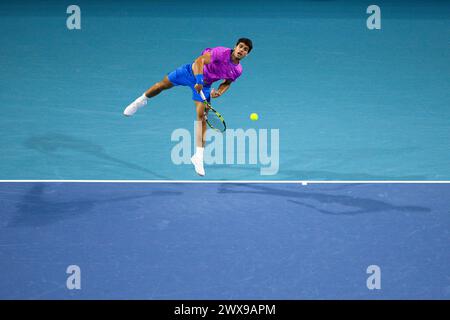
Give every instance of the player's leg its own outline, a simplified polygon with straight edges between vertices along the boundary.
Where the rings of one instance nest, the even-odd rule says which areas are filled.
[[[205,118],[202,122],[202,137],[203,147],[204,149],[206,139],[206,135],[207,129],[206,119]]]
[[[156,83],[145,92],[145,96],[148,98],[151,98],[157,95],[161,92],[168,89],[172,88],[174,86],[170,81],[168,78],[167,74],[162,81]]]
[[[206,120],[205,115],[205,106],[200,95],[197,93],[195,89],[192,89],[193,93],[193,99],[195,103],[196,109],[196,116],[197,122],[201,122],[201,129],[200,131],[200,126],[198,132],[202,132],[201,136],[200,133],[196,136],[196,141],[197,147],[201,147],[204,148],[207,128]],[[204,86],[202,90],[204,94],[207,99],[210,99],[210,95],[211,87],[209,86]]]
[[[123,112],[125,116],[131,116],[140,108],[144,107],[147,103],[149,98],[151,98],[157,95],[164,90],[172,88],[174,85],[169,81],[167,74],[163,79],[162,81],[156,83],[146,91],[143,95],[139,97],[133,102],[128,106],[126,108]]]
[[[198,101],[194,101],[196,108],[196,147],[200,148],[204,148],[205,143],[206,129],[206,123],[204,115],[204,108],[205,108],[203,103]]]
[[[196,119],[195,132],[196,140],[195,138],[196,144],[196,153],[192,156],[191,161],[194,165],[197,173],[202,176],[205,175],[203,164],[203,156],[205,143],[206,131],[207,130],[205,117],[204,116],[204,108],[205,108],[203,103],[199,101],[194,101],[196,108]]]

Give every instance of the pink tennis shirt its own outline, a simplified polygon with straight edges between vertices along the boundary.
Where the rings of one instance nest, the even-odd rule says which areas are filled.
[[[211,84],[216,81],[221,80],[226,80],[235,81],[242,73],[242,64],[234,64],[231,59],[231,55],[232,49],[224,47],[216,47],[214,48],[207,48],[203,50],[202,55],[207,52],[211,52],[211,63],[204,65],[203,71],[204,79],[205,84]]]

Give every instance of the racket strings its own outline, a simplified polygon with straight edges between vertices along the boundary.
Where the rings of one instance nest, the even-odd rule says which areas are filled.
[[[213,112],[209,111],[207,116],[207,120],[213,128],[215,128],[221,131],[225,130],[225,126],[222,120],[222,119],[219,118],[215,112]]]
[[[218,131],[223,132],[226,130],[226,125],[224,120],[211,106],[211,110],[209,104],[205,103],[205,118],[209,126],[214,129]]]

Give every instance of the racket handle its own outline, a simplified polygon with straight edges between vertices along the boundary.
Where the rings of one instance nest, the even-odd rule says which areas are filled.
[[[201,89],[200,94],[201,98],[205,101],[206,101],[206,98],[202,90]]]

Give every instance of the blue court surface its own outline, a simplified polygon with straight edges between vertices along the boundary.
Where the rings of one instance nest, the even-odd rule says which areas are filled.
[[[228,1],[220,6],[210,1],[78,1],[80,29],[69,29],[72,11],[67,12],[70,2],[45,1],[0,2],[0,145],[0,299],[450,299],[450,1],[375,1],[380,10],[381,29],[368,29],[368,1]],[[181,65],[193,62],[205,48],[220,46],[233,47],[240,36],[253,40],[253,51],[242,62],[243,74],[222,97],[212,100],[212,105],[224,115],[228,129],[224,135],[210,135],[205,151],[205,177],[199,177],[188,160],[195,148],[194,131],[195,109],[190,88],[177,87],[161,93],[131,117],[123,117],[123,109],[156,82]],[[73,264],[81,269],[81,289],[68,289],[66,269]],[[381,271],[380,289],[368,289],[369,266],[377,266]],[[259,121],[250,121],[250,113],[258,113]]]
[[[450,185],[446,184],[283,184],[245,184],[223,183],[204,184],[182,183],[145,184],[139,183],[1,183],[0,190],[2,213],[0,220],[0,297],[4,299],[272,299],[450,299],[449,247],[450,233]],[[66,288],[66,267],[76,264],[81,270],[81,290],[71,290]],[[367,267],[377,265],[381,271],[381,289],[369,290],[367,286]]]

